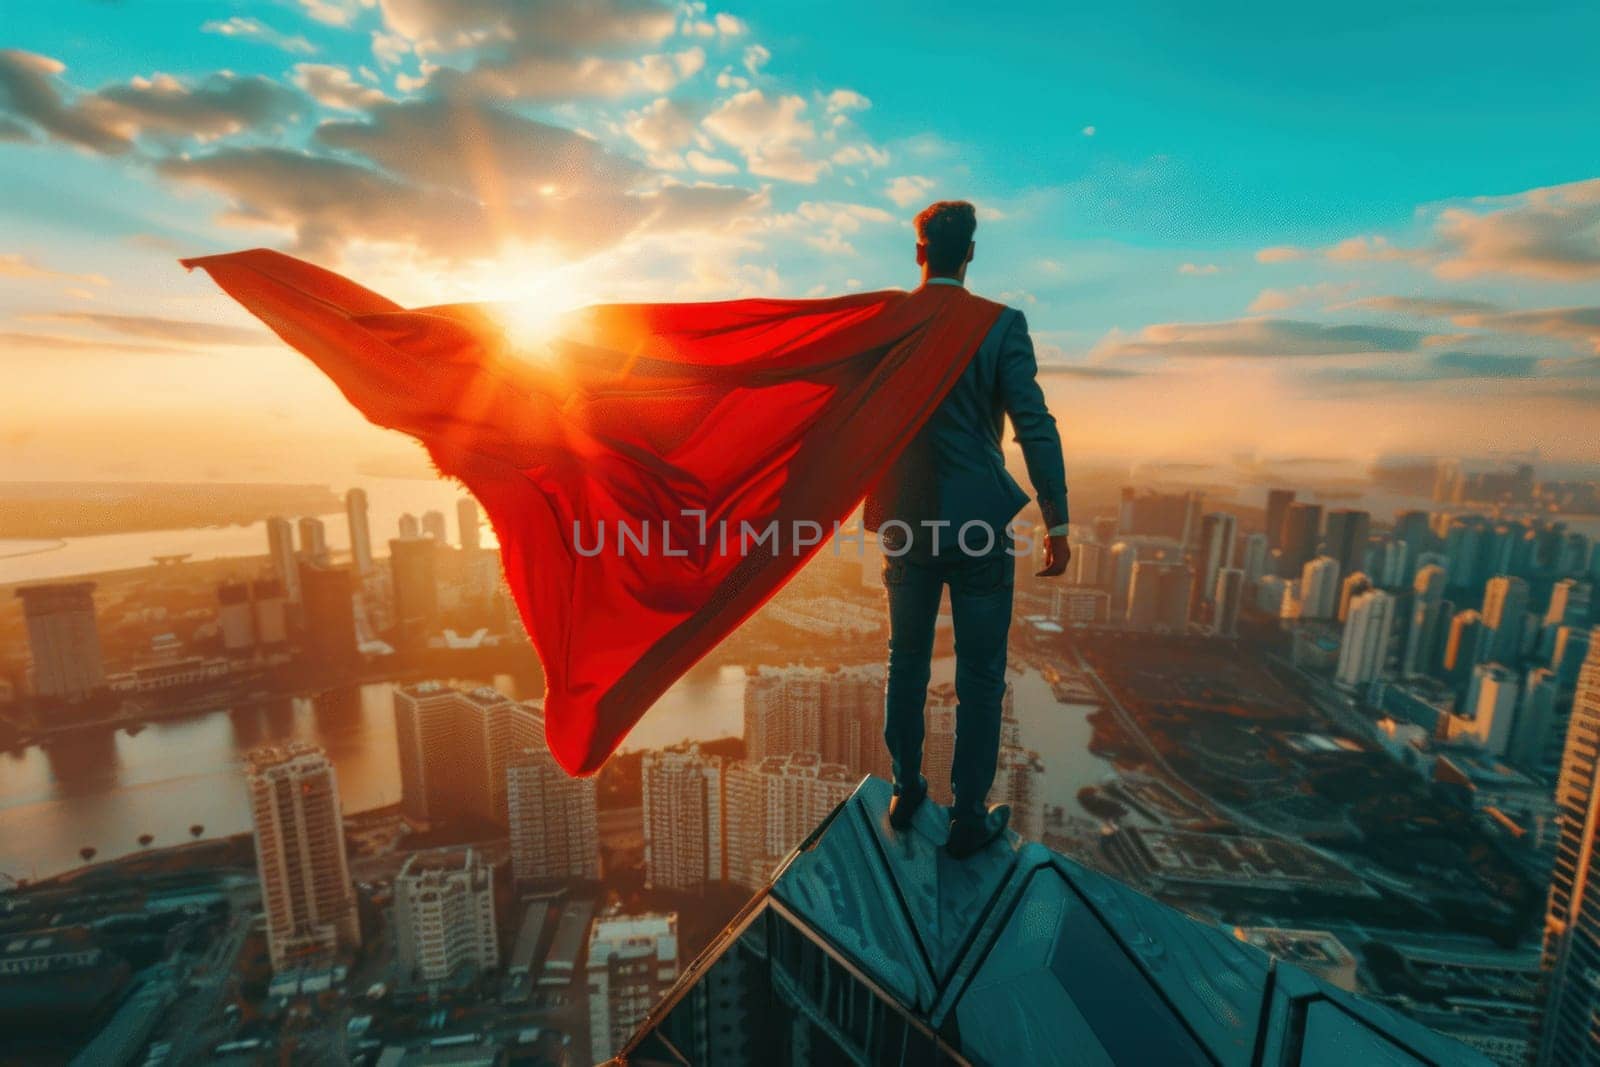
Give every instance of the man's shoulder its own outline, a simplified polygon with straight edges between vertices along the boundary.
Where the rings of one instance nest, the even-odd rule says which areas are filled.
[[[1014,330],[1019,329],[1026,331],[1026,322],[1022,310],[997,301],[991,300],[973,293],[968,290],[968,297],[984,306],[994,314],[994,321],[986,338],[986,342],[996,342],[1004,338]]]

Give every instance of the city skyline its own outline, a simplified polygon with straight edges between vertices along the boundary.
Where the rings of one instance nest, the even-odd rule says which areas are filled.
[[[0,63],[0,207],[11,238],[0,251],[0,323],[9,359],[26,368],[21,401],[0,415],[0,477],[280,477],[336,454],[389,462],[416,454],[365,424],[283,346],[175,265],[177,256],[267,243],[349,270],[404,302],[510,298],[538,314],[594,300],[809,294],[912,284],[909,214],[934,196],[970,195],[983,209],[972,283],[1029,315],[1071,455],[1217,459],[1245,449],[1278,456],[1521,451],[1594,462],[1597,389],[1600,180],[1581,148],[1595,68],[1554,55],[1595,33],[1594,13],[1572,5],[1482,14],[1439,29],[1348,8],[1340,35],[1288,18],[1264,32],[1243,17],[1186,28],[1147,9],[1073,22],[1041,7],[1025,14],[1038,27],[996,73],[927,90],[923,73],[879,62],[816,28],[826,12],[761,5],[600,7],[549,44],[490,4],[459,8],[429,0],[261,4],[234,16],[77,1],[13,14]],[[853,8],[837,16],[941,57],[940,31],[978,44],[994,37],[987,19],[949,13],[930,21]],[[478,134],[479,160],[454,143],[465,129]],[[1462,99],[1474,100],[1472,136],[1458,127]],[[90,28],[116,50],[84,46]],[[1523,55],[1547,57],[1529,77]]]

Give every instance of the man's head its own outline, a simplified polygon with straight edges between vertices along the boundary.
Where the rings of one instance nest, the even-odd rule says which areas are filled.
[[[939,201],[930,205],[918,214],[915,220],[917,240],[917,262],[925,268],[924,275],[962,278],[974,252],[973,236],[976,226],[976,212],[973,204],[966,201]]]

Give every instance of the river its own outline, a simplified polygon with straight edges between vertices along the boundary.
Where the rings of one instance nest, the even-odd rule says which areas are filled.
[[[85,732],[51,745],[0,755],[0,873],[15,878],[42,878],[78,866],[81,847],[94,847],[99,861],[139,850],[138,836],[151,833],[154,848],[190,840],[190,826],[200,824],[206,837],[230,835],[251,828],[243,771],[243,755],[254,746],[296,738],[324,746],[336,765],[342,802],[348,813],[398,802],[400,796],[391,684],[375,683],[303,698],[221,710],[185,720],[151,723],[132,736],[120,729]],[[1017,708],[1026,745],[1039,751],[1046,768],[1043,801],[1076,810],[1074,798],[1080,786],[1100,783],[1113,767],[1088,751],[1090,706],[1058,704],[1044,679],[1031,670],[1015,679]],[[661,747],[685,740],[706,740],[742,734],[744,671],[736,666],[685,677],[664,696],[628,738],[623,750]],[[951,680],[954,661],[945,658],[935,664],[934,682]],[[516,697],[511,680],[502,676],[495,685]]]

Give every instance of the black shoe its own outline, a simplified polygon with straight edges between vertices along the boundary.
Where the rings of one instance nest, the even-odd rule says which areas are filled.
[[[927,796],[927,780],[919,778],[920,786],[903,790],[892,797],[889,808],[889,823],[893,829],[902,831],[910,827],[917,811]]]
[[[946,850],[954,859],[963,860],[975,854],[1003,835],[1008,825],[1011,811],[1009,805],[999,804],[991,807],[982,818],[965,817],[951,819]]]

